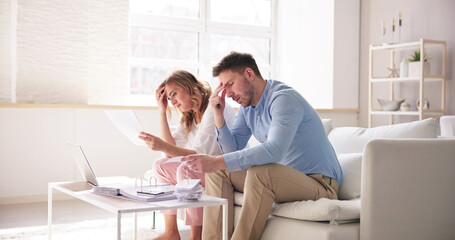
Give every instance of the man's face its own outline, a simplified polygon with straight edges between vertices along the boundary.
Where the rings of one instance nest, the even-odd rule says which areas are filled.
[[[253,101],[254,95],[254,87],[248,80],[246,76],[238,73],[231,70],[227,70],[220,73],[218,77],[220,82],[222,82],[226,92],[227,97],[232,99],[244,107],[251,106]]]

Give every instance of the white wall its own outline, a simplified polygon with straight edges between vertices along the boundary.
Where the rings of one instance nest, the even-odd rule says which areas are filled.
[[[333,108],[345,108],[358,109],[359,103],[358,91],[359,89],[359,60],[360,24],[360,0],[335,0],[334,22],[335,24],[334,30],[333,53],[333,77],[332,81],[333,85]]]
[[[318,108],[333,108],[333,90],[332,86],[333,74],[333,57],[334,21],[333,17],[334,9],[334,1],[312,1],[290,0],[288,1],[278,1],[277,40],[277,72],[278,80],[282,81],[292,86],[304,96],[309,103]]]
[[[360,0],[341,0],[331,1],[289,0],[287,1],[278,1],[277,40],[277,67],[278,79],[289,84],[299,91],[315,108],[345,108],[358,109],[358,104],[359,40]]]
[[[409,41],[413,42],[417,41],[421,38],[439,40],[443,40],[447,42],[446,85],[446,115],[455,115],[455,79],[454,75],[455,63],[454,59],[455,53],[455,30],[453,24],[455,21],[455,1],[451,0],[403,0],[399,1],[389,0],[361,0],[361,36],[360,77],[360,110],[359,125],[366,127],[368,124],[368,76],[369,44],[377,44],[382,42],[382,38],[380,34],[380,21],[385,20],[390,24],[392,17],[397,18],[400,11],[403,16],[402,41],[405,42]],[[418,85],[411,84],[398,88],[398,92],[402,94],[413,107],[415,107],[415,99],[417,99]],[[440,95],[440,91],[437,86],[429,86],[425,91],[425,95],[431,98],[437,99]],[[376,93],[388,97],[388,86]],[[374,125],[383,123],[389,119],[378,119],[377,121],[373,121]],[[408,118],[403,118],[402,120],[410,121],[418,119],[416,117]],[[432,103],[437,106],[436,99]],[[390,31],[389,24],[387,31]]]
[[[0,108],[0,160],[0,203],[6,203],[10,200],[14,201],[19,197],[39,196],[38,200],[45,200],[44,196],[47,192],[47,183],[54,181],[80,180],[81,177],[72,159],[65,142],[69,141],[81,144],[92,165],[94,171],[97,176],[122,176],[137,177],[142,176],[145,171],[151,169],[153,162],[160,154],[152,151],[145,147],[137,146],[133,144],[117,130],[104,114],[104,109],[42,108]],[[135,110],[144,130],[153,134],[159,134],[159,124],[156,110]],[[174,115],[173,122],[178,120]]]

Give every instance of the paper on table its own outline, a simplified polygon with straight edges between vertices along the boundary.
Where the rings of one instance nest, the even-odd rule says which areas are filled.
[[[135,114],[133,110],[106,110],[105,112],[107,116],[116,127],[132,142],[137,145],[143,146],[147,146],[144,141],[138,138],[138,137],[142,131],[142,127]]]

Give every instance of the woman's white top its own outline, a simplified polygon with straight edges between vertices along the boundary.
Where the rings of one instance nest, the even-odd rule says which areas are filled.
[[[176,142],[176,146],[184,148],[192,149],[198,153],[212,155],[221,155],[222,153],[220,148],[217,142],[215,133],[216,127],[214,119],[214,115],[210,104],[205,111],[202,118],[200,123],[196,124],[193,122],[192,128],[187,136],[187,131],[184,125],[180,124],[176,130],[172,134]],[[235,119],[235,113],[232,107],[226,104],[224,111],[224,115],[225,121],[228,127],[231,127]]]

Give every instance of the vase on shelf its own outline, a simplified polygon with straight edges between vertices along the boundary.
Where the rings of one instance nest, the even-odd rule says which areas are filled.
[[[429,101],[426,97],[423,102],[423,110],[428,110],[430,106]],[[417,99],[416,104],[416,108],[417,106],[418,111],[420,111],[420,99]]]
[[[420,77],[420,69],[421,65],[420,61],[415,61],[417,62],[409,62],[408,67],[408,76],[411,77]],[[430,69],[431,67],[430,62],[424,62],[424,73],[426,74],[430,74]]]
[[[400,64],[400,77],[404,78],[408,77],[408,62],[404,59],[402,59],[402,62]]]

